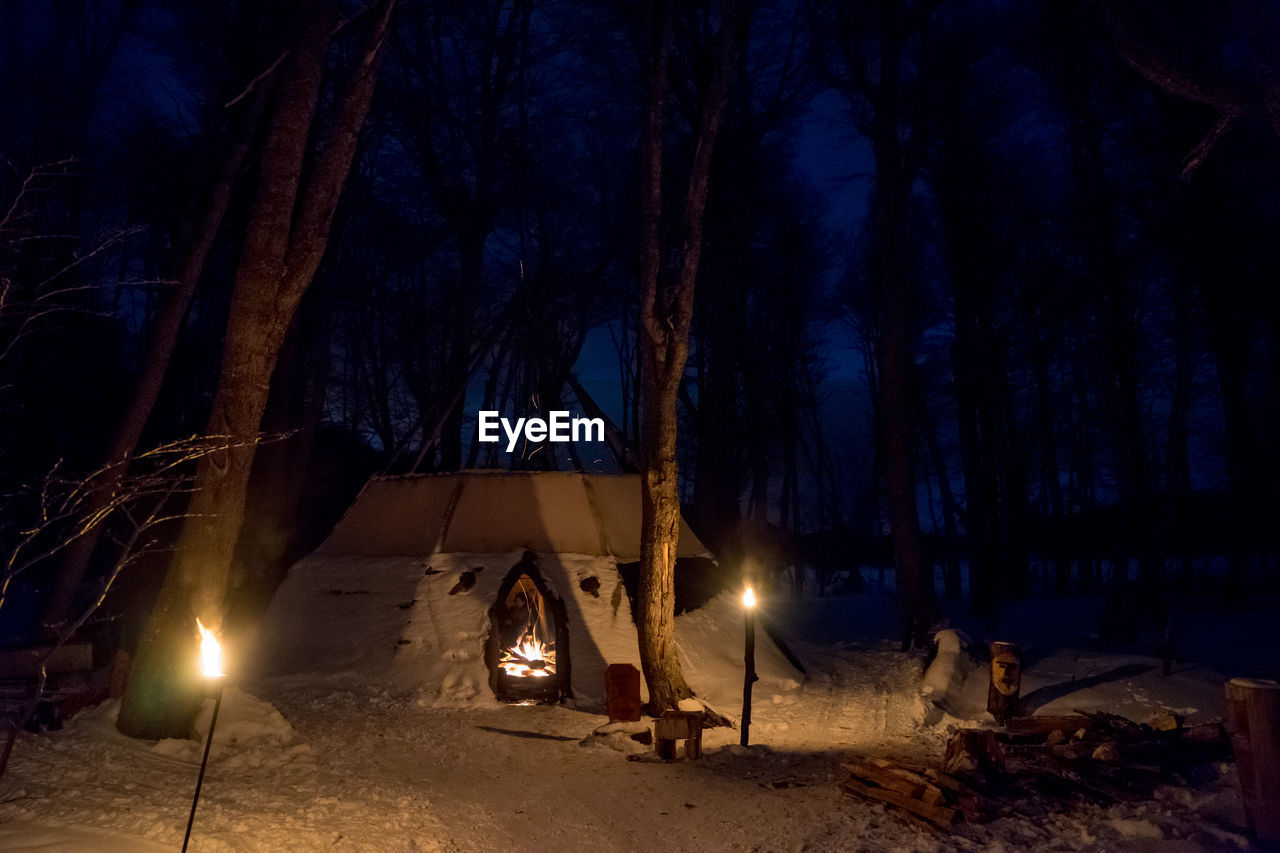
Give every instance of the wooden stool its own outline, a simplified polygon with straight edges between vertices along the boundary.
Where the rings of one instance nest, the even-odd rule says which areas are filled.
[[[660,719],[655,720],[654,733],[655,751],[663,760],[674,760],[676,756],[676,740],[685,740],[684,755],[689,760],[700,759],[702,752],[701,740],[704,712],[687,712],[669,709]]]

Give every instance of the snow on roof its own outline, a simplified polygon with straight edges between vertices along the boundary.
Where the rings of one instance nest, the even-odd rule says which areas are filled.
[[[641,501],[639,474],[613,475],[570,472],[467,471],[455,473],[372,478],[316,553],[325,555],[402,556],[428,556],[434,553],[493,553],[525,548],[544,553],[567,553],[614,557],[621,561],[639,560]],[[709,552],[682,519],[678,552],[679,557],[709,556]]]

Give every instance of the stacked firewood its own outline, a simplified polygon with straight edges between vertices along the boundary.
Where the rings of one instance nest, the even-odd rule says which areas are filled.
[[[1173,714],[1148,726],[1107,713],[1079,713],[1070,715],[1010,718],[1000,729],[963,728],[952,732],[941,768],[884,758],[853,758],[840,762],[840,787],[848,793],[889,804],[942,827],[958,822],[972,823],[1028,806],[1027,800],[1040,800],[1045,806],[1077,800],[1101,803],[1150,798],[1157,785],[1196,785],[1215,777],[1214,762],[1230,759],[1230,747],[1220,722],[1186,728]]]
[[[1077,794],[1097,803],[1150,797],[1156,787],[1167,784],[1196,785],[1214,777],[1213,763],[1231,758],[1230,744],[1219,721],[1187,728],[1175,715],[1168,715],[1150,724],[1140,724],[1109,713],[1078,713],[1073,715],[1012,718],[994,734],[1008,776],[1035,783],[1050,794],[1067,795]],[[956,769],[973,761],[963,756],[964,731],[954,733],[949,744],[947,766]]]
[[[978,822],[985,807],[982,795],[961,780],[932,767],[902,760],[880,757],[876,758],[850,758],[839,763],[840,787],[847,793],[889,804],[940,826],[947,826],[959,821]]]

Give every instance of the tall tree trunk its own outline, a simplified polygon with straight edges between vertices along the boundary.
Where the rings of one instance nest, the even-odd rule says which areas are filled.
[[[1241,332],[1248,324],[1241,322],[1236,306],[1211,298],[1205,302],[1210,315],[1210,331],[1214,349],[1226,436],[1227,461],[1232,522],[1229,530],[1227,595],[1235,600],[1244,597],[1253,530],[1255,507],[1266,503],[1266,492],[1261,473],[1265,452],[1252,423],[1248,391],[1250,335]]]
[[[679,662],[674,639],[674,575],[680,520],[677,460],[677,403],[687,357],[712,153],[725,100],[739,4],[733,0],[724,3],[707,92],[696,133],[694,154],[683,208],[679,272],[675,281],[663,281],[661,233],[663,136],[668,53],[671,36],[671,10],[665,0],[651,0],[647,13],[648,60],[642,152],[641,250],[640,254],[642,401],[641,439],[642,513],[638,622],[641,661],[653,712],[674,708],[680,699],[691,695]]]
[[[202,458],[197,468],[194,493],[171,566],[143,636],[117,725],[124,734],[140,737],[186,737],[200,701],[196,686],[196,618],[215,631],[221,627],[228,579],[244,512],[256,441],[277,357],[293,314],[324,253],[336,205],[347,176],[373,92],[378,62],[395,0],[383,2],[347,92],[340,101],[332,131],[304,185],[302,178],[330,40],[337,24],[337,9],[329,0],[305,0],[298,13],[299,28],[285,64],[261,161],[258,189],[235,278],[218,385],[207,432],[228,442],[223,450]]]
[[[911,180],[905,169],[900,139],[902,34],[896,4],[881,3],[880,88],[872,139],[875,154],[875,226],[879,252],[879,360],[880,434],[884,449],[886,498],[896,572],[904,649],[927,644],[926,633],[938,617],[932,567],[925,558],[917,510],[916,472],[911,393],[913,356],[910,290],[906,267],[907,237],[907,209]]]
[[[1053,347],[1041,331],[1032,345],[1032,356],[1036,389],[1037,423],[1040,441],[1041,511],[1044,519],[1050,522],[1049,529],[1059,529],[1065,520],[1063,510],[1063,497],[1058,464],[1058,446],[1055,424],[1050,367]],[[1060,596],[1068,594],[1070,587],[1070,561],[1056,542],[1051,546],[1054,569],[1054,594]]]
[[[738,341],[740,334],[738,301],[733,293],[734,285],[720,276],[712,281],[708,293],[703,294],[709,327],[706,334],[705,380],[699,389],[696,420],[698,435],[694,471],[692,522],[705,542],[723,545],[739,517],[738,444],[733,429],[736,420],[732,415],[738,411],[737,386]]]
[[[942,504],[944,529],[946,540],[944,544],[944,586],[945,596],[948,601],[960,601],[963,596],[963,581],[958,551],[958,537],[956,519],[958,507],[951,485],[947,462],[939,441],[936,428],[929,414],[923,392],[919,382],[914,382],[915,407],[918,413],[921,429],[938,484]]]
[[[1169,430],[1165,447],[1166,485],[1167,494],[1164,502],[1162,539],[1181,552],[1180,574],[1184,580],[1191,576],[1191,554],[1183,526],[1190,521],[1189,509],[1191,488],[1190,467],[1188,453],[1188,416],[1192,400],[1194,368],[1192,356],[1192,283],[1187,271],[1179,270],[1174,273],[1174,386],[1170,403]]]
[[[337,287],[333,276],[324,276],[312,287],[297,311],[279,355],[261,428],[268,440],[256,453],[246,504],[256,508],[246,520],[238,538],[227,611],[234,618],[252,618],[261,613],[288,568],[308,544],[300,523],[306,479],[297,472],[308,470],[315,441],[324,413],[324,397],[328,376],[331,334],[331,310]]]

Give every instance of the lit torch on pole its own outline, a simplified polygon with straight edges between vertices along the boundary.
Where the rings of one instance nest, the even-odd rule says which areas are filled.
[[[752,587],[748,585],[743,592],[743,602],[745,614],[745,642],[744,661],[745,665],[741,730],[741,745],[745,747],[749,746],[749,732],[751,711],[752,689],[753,683],[759,679],[755,670],[755,613],[756,599]]]
[[[205,742],[205,746],[182,848],[183,853],[187,851],[203,781],[210,753],[210,749],[223,695],[223,677],[220,645],[214,634],[203,626],[197,618],[196,623],[201,636],[201,647],[200,651],[203,676],[206,682],[206,689],[210,683],[217,683],[215,702]]]

